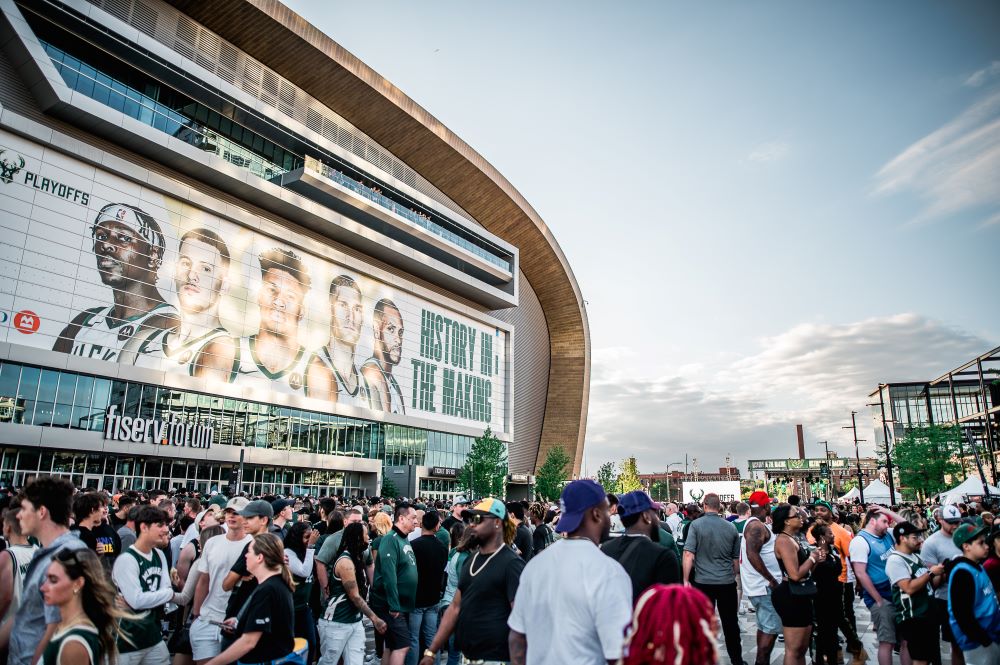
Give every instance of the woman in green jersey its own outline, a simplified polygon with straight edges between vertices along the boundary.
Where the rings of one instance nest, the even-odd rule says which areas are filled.
[[[113,664],[117,657],[116,641],[117,621],[125,614],[116,608],[116,592],[94,551],[62,549],[58,552],[49,566],[41,590],[45,603],[59,608],[62,618],[43,653],[43,665],[97,665],[106,661]]]

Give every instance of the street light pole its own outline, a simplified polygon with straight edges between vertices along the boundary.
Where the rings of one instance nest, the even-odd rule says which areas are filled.
[[[852,410],[851,414],[852,418],[852,427],[842,427],[842,429],[852,429],[856,455],[856,464],[858,485],[860,502],[864,506],[863,484],[860,460],[859,449],[858,445],[859,441],[857,437],[856,424],[856,419],[855,417],[857,412]]]
[[[674,462],[667,465],[665,473],[666,473],[667,493],[667,497],[668,503],[673,501],[672,500],[670,489],[670,476],[669,474],[671,465],[672,466],[683,464],[683,462]]]
[[[826,479],[826,487],[825,498],[829,500],[832,496],[831,491],[831,483],[832,475],[830,475],[829,464],[830,459],[829,454],[828,441],[824,440],[824,441],[817,442],[817,445],[824,445],[825,449],[825,461],[827,465],[828,475]]]

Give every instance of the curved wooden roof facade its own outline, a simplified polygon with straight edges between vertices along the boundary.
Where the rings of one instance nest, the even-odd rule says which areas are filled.
[[[355,125],[435,185],[488,230],[519,248],[521,271],[540,301],[548,328],[550,355],[548,393],[536,467],[543,462],[547,448],[559,445],[573,450],[575,475],[580,472],[586,426],[590,377],[590,343],[588,322],[582,295],[568,262],[548,227],[524,197],[486,160],[438,120],[383,77],[285,5],[273,0],[167,0],[170,4],[267,65]]]

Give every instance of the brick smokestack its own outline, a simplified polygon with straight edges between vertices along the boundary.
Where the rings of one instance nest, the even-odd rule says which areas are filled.
[[[800,424],[796,424],[796,429],[798,448],[798,459],[805,459],[805,448],[804,443],[803,426]]]

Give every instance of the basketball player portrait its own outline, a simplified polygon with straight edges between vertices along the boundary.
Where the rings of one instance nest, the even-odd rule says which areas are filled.
[[[164,300],[155,285],[165,249],[164,236],[157,222],[146,212],[129,204],[111,203],[100,210],[92,227],[93,249],[101,282],[112,289],[114,305],[93,307],[80,313],[63,329],[52,350],[113,362],[119,361],[122,350],[137,334],[140,339],[154,332],[172,329],[180,323],[176,310]]]
[[[332,280],[329,292],[331,311],[330,337],[328,343],[318,351],[318,358],[329,370],[335,385],[326,389],[333,389],[337,394],[337,401],[342,404],[368,407],[368,389],[355,361],[356,348],[360,338],[364,318],[363,309],[363,298],[360,288],[355,279],[347,275],[340,275]],[[310,380],[310,392],[319,393],[321,376],[316,381]]]
[[[211,376],[229,383],[235,379],[237,368],[235,362],[239,345],[221,323],[218,312],[220,299],[228,290],[228,274],[231,260],[228,246],[216,232],[204,227],[187,231],[180,239],[173,277],[181,319],[178,328],[153,334],[139,345],[137,351],[137,364],[166,369],[175,369],[179,366],[195,377]]]
[[[400,311],[392,300],[384,298],[376,303],[373,315],[373,356],[363,364],[361,372],[369,388],[370,409],[401,414],[405,413],[405,407],[399,385],[392,373],[394,367],[398,365],[401,359],[404,330],[403,322]]]
[[[243,383],[247,380],[270,380],[270,389],[288,394],[306,394],[307,372],[311,368],[320,373],[328,371],[314,354],[309,354],[300,341],[300,327],[305,314],[305,298],[311,286],[311,280],[307,268],[297,255],[287,249],[275,248],[260,254],[261,282],[257,297],[260,320],[259,331],[255,334],[241,339],[238,360],[238,382]]]

